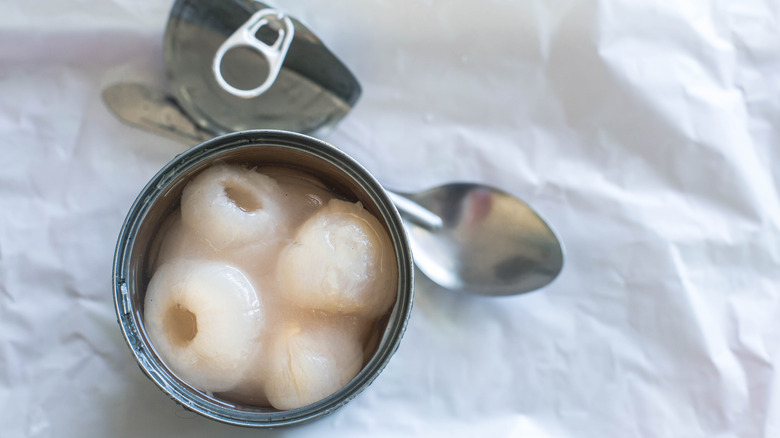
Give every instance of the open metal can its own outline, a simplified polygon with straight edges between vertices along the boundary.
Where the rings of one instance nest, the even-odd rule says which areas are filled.
[[[118,321],[125,338],[141,369],[163,391],[185,408],[209,418],[229,424],[254,427],[277,427],[302,423],[328,414],[341,407],[370,385],[384,368],[399,345],[411,311],[413,296],[413,259],[401,217],[383,188],[370,173],[349,156],[327,143],[305,135],[282,131],[257,130],[233,133],[207,141],[179,155],[159,171],[143,189],[130,209],[118,238],[113,267],[113,291]],[[151,277],[150,260],[154,255],[155,238],[169,214],[179,206],[183,188],[194,176],[211,165],[218,162],[288,167],[306,172],[322,180],[342,196],[358,201],[382,223],[391,239],[396,258],[398,275],[396,299],[373,354],[356,377],[335,393],[317,402],[297,409],[284,411],[235,403],[219,399],[194,388],[176,377],[158,356],[147,335],[143,319],[145,289]]]

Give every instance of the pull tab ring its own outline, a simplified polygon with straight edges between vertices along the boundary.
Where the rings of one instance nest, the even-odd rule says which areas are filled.
[[[220,46],[215,55],[212,67],[216,80],[223,90],[237,97],[248,99],[261,95],[271,87],[277,78],[294,36],[294,26],[290,18],[278,10],[269,8],[257,11]],[[227,82],[221,73],[221,66],[225,55],[229,50],[240,47],[248,47],[255,50],[266,59],[269,65],[269,73],[264,82],[256,88],[247,90],[234,87]],[[256,34],[264,25],[269,25],[270,23],[279,24],[278,35],[272,46],[257,39]]]

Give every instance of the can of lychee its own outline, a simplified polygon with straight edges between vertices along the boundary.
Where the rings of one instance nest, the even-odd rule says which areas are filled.
[[[413,260],[403,223],[390,198],[374,177],[355,160],[326,142],[301,134],[269,130],[235,132],[209,140],[179,155],[159,171],[143,189],[131,207],[120,232],[113,264],[113,292],[119,326],[142,371],[161,389],[184,408],[220,422],[248,427],[277,427],[298,424],[327,415],[345,405],[377,378],[399,346],[413,305]],[[199,190],[213,183],[216,190]],[[215,199],[197,199],[202,193]]]

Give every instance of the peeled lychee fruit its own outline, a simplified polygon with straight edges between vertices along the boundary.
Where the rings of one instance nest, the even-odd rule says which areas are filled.
[[[149,338],[162,359],[182,380],[203,391],[219,392],[231,389],[241,380],[251,365],[250,355],[262,345],[262,336],[265,320],[264,309],[252,284],[242,271],[228,264],[184,260],[162,265],[153,276],[149,284],[145,298],[144,321]]]
[[[367,316],[377,316],[387,311],[394,301],[397,269],[393,246],[379,221],[359,204],[334,199],[320,209],[299,228],[293,240],[281,253],[278,268],[279,283],[284,285],[282,296],[300,307],[342,314],[352,313]]]
[[[183,224],[209,243],[214,249],[219,250],[245,244],[249,242],[261,243],[266,242],[271,243],[279,233],[283,232],[286,223],[284,211],[279,199],[280,190],[278,184],[271,178],[253,170],[234,165],[230,166],[222,164],[214,166],[204,171],[186,186],[182,194],[181,208]]]
[[[362,348],[353,332],[335,324],[308,326],[297,323],[291,323],[284,329],[277,333],[268,350],[265,391],[268,400],[273,407],[280,410],[296,409],[318,401],[332,394],[344,386],[358,374],[362,366],[363,358]]]

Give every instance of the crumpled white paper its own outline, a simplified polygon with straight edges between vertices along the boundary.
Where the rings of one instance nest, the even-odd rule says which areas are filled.
[[[150,177],[185,146],[121,124],[100,101],[102,87],[126,79],[165,88],[162,37],[171,1],[69,0],[57,2],[4,2],[0,18],[0,421],[2,437],[303,436],[362,436],[671,437],[780,437],[780,385],[775,370],[780,362],[780,11],[775,2],[702,0],[679,2],[596,0],[517,1],[401,0],[279,1],[275,3],[308,24],[357,75],[365,90],[357,107],[327,139],[355,157],[389,187],[411,191],[458,179],[495,185],[526,200],[552,224],[567,248],[563,274],[545,290],[512,298],[489,299],[449,293],[418,274],[414,312],[400,349],[374,384],[339,412],[305,426],[267,432],[227,426],[183,411],[140,372],[116,325],[110,285],[111,262],[118,230],[135,196]]]

